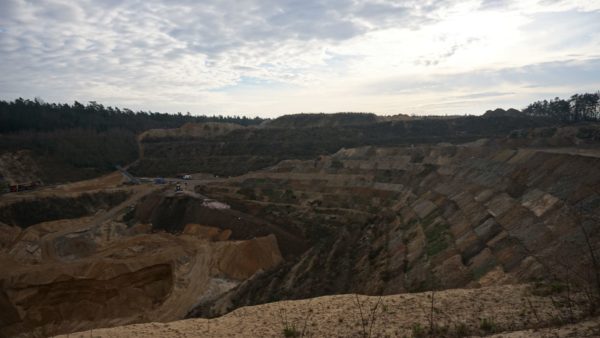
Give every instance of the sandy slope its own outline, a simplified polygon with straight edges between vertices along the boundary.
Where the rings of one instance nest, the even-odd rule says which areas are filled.
[[[224,316],[213,319],[193,319],[164,323],[150,323],[95,330],[70,335],[70,337],[275,337],[283,337],[284,327],[295,327],[299,333],[305,330],[306,336],[319,337],[360,337],[363,329],[358,302],[360,302],[367,329],[371,321],[370,310],[378,303],[378,297],[347,295],[337,295],[294,301],[283,301],[248,307],[240,308]],[[556,332],[576,332],[578,337],[591,337],[598,332],[598,319],[573,327],[566,327],[561,331],[557,329],[520,332],[529,328],[549,326],[557,317],[558,311],[553,305],[550,298],[534,296],[527,285],[482,288],[478,289],[458,289],[439,292],[434,295],[435,305],[434,317],[437,325],[448,328],[450,332],[456,331],[456,325],[465,324],[470,335],[488,335],[497,332],[505,332],[495,337],[505,337],[511,331],[510,337],[544,337]],[[375,321],[371,332],[373,337],[411,337],[416,331],[414,326],[419,325],[425,329],[429,327],[429,320],[431,305],[431,292],[385,296],[375,311]],[[483,331],[481,323],[484,319],[493,324],[493,331]]]
[[[152,233],[150,224],[141,224],[131,227],[124,223],[121,217],[146,195],[167,187],[148,184],[126,187],[120,187],[121,176],[118,172],[93,179],[14,194],[2,198],[0,205],[38,200],[44,197],[70,199],[69,203],[78,198],[85,200],[87,193],[113,191],[128,191],[131,195],[120,203],[105,209],[98,208],[86,217],[51,220],[31,225],[24,229],[0,223],[0,336],[42,336],[106,326],[153,321],[167,321],[183,318],[199,302],[214,298],[259,271],[271,268],[283,261],[277,241],[274,235],[260,236],[243,240],[228,240],[231,230],[204,227],[204,232],[214,232],[213,238],[200,231],[187,231],[182,234]],[[42,211],[47,210],[55,218],[51,211],[59,207],[50,204],[37,207]]]

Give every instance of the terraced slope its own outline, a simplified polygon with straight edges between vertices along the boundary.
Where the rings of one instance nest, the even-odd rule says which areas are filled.
[[[118,175],[2,197],[0,208],[0,308],[0,335],[48,335],[130,323],[177,320],[187,316],[215,316],[239,307],[274,301],[346,293],[383,294],[519,283],[541,278],[568,278],[572,281],[584,281],[590,273],[586,240],[596,247],[600,242],[599,216],[600,212],[600,128],[590,125],[516,131],[506,138],[453,145],[448,143],[379,147],[371,146],[341,149],[332,155],[313,157],[309,160],[287,160],[269,168],[229,179],[200,179],[185,181],[183,192],[175,192],[174,184],[121,186]],[[214,140],[246,129],[211,131]],[[419,128],[410,131],[417,136]]]
[[[206,316],[222,314],[236,307],[282,299],[292,299],[339,293],[389,294],[435,289],[469,287],[514,283],[555,275],[585,276],[590,270],[582,227],[596,244],[599,238],[598,219],[600,212],[600,158],[591,155],[599,149],[593,145],[584,156],[576,150],[555,152],[550,149],[514,148],[515,140],[484,141],[459,145],[442,144],[427,146],[387,148],[366,147],[342,150],[333,155],[310,161],[285,161],[272,168],[223,182],[211,184],[199,189],[204,194],[224,200],[236,209],[305,235],[314,246],[298,258],[244,283],[217,301],[201,305],[191,314]]]
[[[368,145],[383,146],[392,145],[446,142],[465,142],[484,137],[503,137],[514,129],[547,126],[551,121],[523,116],[454,117],[446,119],[434,118],[413,119],[404,117],[379,118],[371,114],[301,114],[281,117],[257,127],[240,127],[234,128],[230,125],[207,124],[201,125],[188,125],[178,129],[148,132],[141,136],[143,152],[143,159],[130,169],[136,174],[142,176],[173,176],[180,173],[205,172],[223,176],[239,175],[271,166],[288,159],[310,159],[320,155],[332,154],[344,147],[358,147]]]

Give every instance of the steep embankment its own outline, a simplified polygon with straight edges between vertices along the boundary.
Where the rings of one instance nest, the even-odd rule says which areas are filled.
[[[63,219],[78,218],[95,213],[100,210],[107,210],[126,200],[130,192],[126,190],[116,190],[114,191],[98,191],[89,193],[73,194],[70,196],[50,196],[38,198],[25,198],[21,200],[10,203],[0,203],[0,222],[25,228],[31,225],[47,221]]]
[[[545,120],[522,116],[458,117],[443,119],[439,118],[405,119],[381,119],[372,114],[303,114],[280,117],[259,127],[232,128],[228,125],[221,126],[218,132],[211,131],[219,125],[211,124],[190,125],[186,128],[151,132],[142,138],[144,157],[132,170],[142,176],[171,176],[179,173],[206,172],[224,176],[238,175],[270,166],[287,159],[307,159],[326,154],[331,154],[344,147],[357,147],[367,145],[387,146],[391,145],[445,142],[464,142],[483,137],[504,136],[514,129],[540,126],[550,123]]]
[[[45,184],[52,184],[77,181],[96,177],[113,171],[115,163],[124,165],[133,161],[138,157],[135,133],[127,131],[114,129],[100,131],[75,128],[62,130],[43,132],[31,132],[0,134],[0,176],[6,176],[10,183],[28,184],[40,180]]]
[[[53,239],[45,233],[48,229],[29,228],[17,243],[8,245],[0,254],[2,258],[0,285],[1,292],[0,311],[3,315],[0,327],[0,334],[10,336],[27,333],[44,336],[92,328],[152,321],[167,321],[180,319],[198,302],[210,300],[262,269],[272,268],[282,260],[275,237],[269,236],[243,241],[209,241],[193,233],[176,236],[165,234],[134,235],[123,226],[108,224],[100,228],[71,232]],[[40,246],[45,250],[34,250]]]
[[[162,186],[144,185],[120,187],[118,176],[110,175],[97,179],[12,195],[0,202],[0,215],[5,223],[0,223],[0,336],[46,336],[93,328],[152,321],[167,321],[181,319],[197,304],[212,300],[259,271],[271,269],[283,261],[276,236],[257,227],[253,233],[242,233],[243,225],[227,227],[237,219],[228,214],[212,220],[220,227],[207,226],[211,222],[203,222],[203,214],[188,217],[191,223],[183,225],[173,234],[156,231],[172,229],[166,221],[159,228],[137,222],[134,216],[137,204],[148,205],[145,201],[179,199],[191,208],[214,207],[223,205],[213,201],[207,203],[190,192],[175,195],[172,190]],[[166,207],[157,210],[166,213],[171,209]]]
[[[275,235],[285,257],[294,257],[304,252],[308,246],[301,233],[295,229],[270,222],[262,218],[230,208],[224,204],[222,208],[209,205],[209,200],[184,194],[178,194],[172,195],[160,193],[155,193],[143,199],[136,207],[132,217],[139,223],[150,224],[155,231],[165,231],[176,234],[184,232],[187,225],[200,222],[204,226],[230,231],[229,238],[233,240],[241,240],[264,236],[271,234]]]
[[[600,234],[596,225],[600,211],[600,158],[592,156],[528,148],[513,148],[512,143],[525,144],[520,138],[497,141],[484,141],[456,146],[448,144],[400,148],[382,148],[368,147],[342,150],[335,154],[312,161],[286,161],[266,171],[256,172],[225,183],[215,183],[202,188],[202,192],[228,202],[232,207],[304,233],[314,246],[299,258],[250,280],[215,302],[203,304],[192,314],[206,316],[222,314],[236,307],[283,299],[301,298],[336,293],[390,294],[439,288],[472,287],[522,282],[536,278],[569,274],[584,277],[591,267],[587,258],[583,226],[594,243],[599,242]],[[589,152],[594,153],[597,146],[591,145]]]
[[[219,136],[225,135],[232,131],[244,128],[243,126],[231,123],[223,123],[207,122],[205,123],[187,123],[179,128],[167,129],[152,129],[145,131],[139,135],[139,140],[163,138],[213,138]]]

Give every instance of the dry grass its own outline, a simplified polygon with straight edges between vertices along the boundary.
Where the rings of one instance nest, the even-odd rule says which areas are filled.
[[[532,294],[530,285],[492,287],[479,289],[459,289],[436,292],[433,312],[435,324],[433,330],[429,327],[431,319],[431,293],[402,294],[379,297],[352,295],[325,296],[308,300],[286,301],[240,308],[222,317],[211,319],[194,319],[165,323],[140,324],[108,329],[98,329],[94,331],[94,337],[195,337],[199,336],[222,337],[418,337],[461,337],[469,335],[489,335],[498,332],[512,332],[534,328],[538,329],[555,325],[560,312],[552,303],[551,297]],[[85,337],[87,333],[78,333],[70,337]]]

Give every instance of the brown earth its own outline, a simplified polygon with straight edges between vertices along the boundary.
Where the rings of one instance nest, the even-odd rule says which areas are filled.
[[[216,319],[152,325],[142,329],[187,334],[199,325],[226,327],[219,334],[282,335],[281,317],[269,313],[279,304],[296,324],[310,312],[304,304],[321,303],[316,333],[349,336],[357,333],[356,314],[352,314],[352,295],[235,309],[268,302],[336,294],[394,294],[435,289],[480,288],[484,290],[456,290],[440,293],[440,325],[450,326],[463,322],[477,335],[481,319],[492,320],[500,329],[513,331],[548,325],[558,317],[564,319],[564,309],[547,306],[549,299],[528,294],[525,286],[488,287],[541,279],[562,282],[569,277],[574,286],[586,282],[590,267],[584,231],[593,246],[600,243],[600,231],[596,226],[600,212],[600,160],[594,131],[578,128],[522,131],[506,139],[481,140],[461,145],[446,144],[342,149],[335,154],[310,160],[287,160],[267,169],[228,179],[187,181],[187,190],[176,193],[172,184],[123,186],[117,173],[92,180],[3,196],[0,200],[0,290],[0,336],[43,336],[132,323],[173,321],[191,316],[216,316],[236,311]],[[426,314],[407,316],[427,305],[427,294],[391,295],[385,308],[400,307],[399,312],[391,314],[382,323],[399,323],[378,329],[392,336],[410,333],[415,322],[424,325]],[[278,318],[279,326],[255,317]]]
[[[542,148],[533,148],[509,138],[505,140],[486,140],[460,145],[446,144],[383,148],[371,147],[344,149],[335,154],[308,161],[284,161],[269,169],[198,187],[199,192],[226,202],[234,208],[305,236],[313,246],[296,259],[291,259],[274,270],[255,276],[212,303],[200,305],[191,316],[210,316],[221,315],[238,307],[279,300],[303,298],[340,293],[387,294],[422,291],[434,288],[456,288],[519,283],[542,278],[564,278],[572,274],[584,284],[591,267],[584,229],[595,248],[600,241],[598,223],[600,210],[600,158],[594,156],[600,148],[593,144],[578,147]],[[572,137],[575,131],[557,130],[553,137]]]
[[[224,230],[214,227],[205,226],[197,224],[190,223],[184,227],[183,234],[205,239],[212,241],[221,241],[228,240],[232,232],[228,229]]]
[[[33,191],[28,191],[15,193],[3,194],[0,200],[0,207],[8,204],[25,200],[33,200],[46,197],[59,196],[63,197],[70,193],[73,196],[78,196],[79,193],[89,193],[106,190],[123,190],[123,187],[119,185],[122,183],[123,179],[122,175],[118,172],[114,172],[103,176],[87,180],[57,185],[44,186]]]
[[[141,223],[152,223],[155,230],[162,230],[172,233],[178,234],[185,231],[185,227],[192,223],[201,221],[202,225],[230,231],[229,239],[240,240],[273,234],[277,237],[283,256],[289,258],[299,255],[307,249],[308,245],[299,232],[282,225],[275,224],[264,219],[245,212],[240,211],[234,208],[221,208],[209,202],[201,195],[186,192],[175,194],[157,192],[148,195],[137,204],[134,213],[134,218]]]
[[[25,332],[42,336],[108,325],[153,321],[166,321],[180,319],[199,301],[211,297],[209,291],[218,295],[222,287],[228,288],[251,276],[258,270],[271,268],[282,261],[275,237],[271,236],[244,241],[232,241],[210,242],[190,235],[175,236],[168,234],[148,234],[129,237],[125,234],[109,240],[97,238],[104,235],[105,226],[94,233],[86,232],[74,232],[58,238],[52,243],[55,253],[46,257],[45,249],[37,252],[31,250],[34,242],[27,236],[3,252],[2,276],[0,286],[5,299],[0,312],[13,314],[0,328],[1,333],[10,336]],[[20,246],[26,239],[29,244]]]
[[[218,229],[189,223],[183,234],[156,233],[152,225],[137,223],[127,217],[146,196],[153,194],[170,194],[171,186],[121,186],[120,174],[112,174],[101,178],[7,196],[0,201],[0,215],[7,224],[0,223],[0,314],[0,336],[45,336],[104,326],[141,322],[174,320],[183,318],[196,304],[213,299],[259,271],[272,268],[282,261],[276,237],[269,234],[237,240],[228,240],[232,233],[224,224]],[[124,196],[109,203],[113,195]]]

